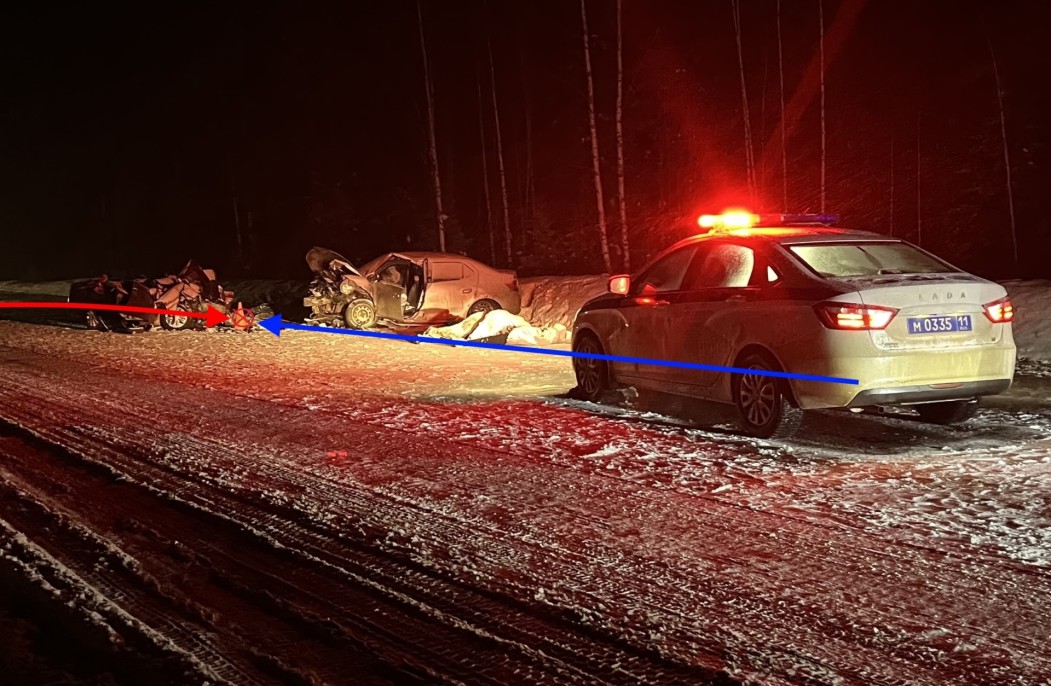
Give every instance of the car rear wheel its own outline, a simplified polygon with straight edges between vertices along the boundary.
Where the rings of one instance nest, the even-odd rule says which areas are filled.
[[[376,311],[375,306],[371,301],[364,299],[357,299],[348,304],[343,313],[344,322],[349,328],[361,330],[370,328],[376,323]]]
[[[975,416],[980,406],[978,399],[930,403],[914,406],[922,420],[931,423],[945,425],[963,422]]]
[[[107,331],[108,329],[103,320],[96,315],[94,311],[89,310],[85,314],[85,324],[88,329],[103,331]]]
[[[605,360],[573,357],[573,365],[577,383],[577,389],[581,396],[590,401],[598,402],[611,387],[608,362]],[[580,337],[573,347],[575,352],[587,354],[604,354],[601,344],[593,335],[588,334]]]
[[[483,299],[472,304],[467,313],[467,317],[481,312],[486,314],[495,310],[500,309],[500,305],[496,301],[489,299]]]
[[[793,436],[802,421],[803,411],[793,405],[784,392],[783,380],[760,373],[735,373],[732,383],[733,398],[738,411],[738,424],[744,433],[761,438],[787,438]],[[737,366],[762,372],[778,370],[778,366],[767,355],[753,354],[748,356]]]
[[[163,329],[176,331],[189,330],[195,326],[196,320],[184,314],[178,314],[188,312],[182,308],[176,307],[171,307],[172,314],[164,314],[160,316],[160,322]]]

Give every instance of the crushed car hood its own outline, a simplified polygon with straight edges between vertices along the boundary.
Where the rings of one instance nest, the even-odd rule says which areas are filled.
[[[330,263],[334,260],[339,262],[341,266],[351,273],[358,276],[362,276],[360,272],[345,258],[341,255],[329,249],[316,246],[309,250],[305,258],[312,272],[316,274],[325,269],[329,268]]]

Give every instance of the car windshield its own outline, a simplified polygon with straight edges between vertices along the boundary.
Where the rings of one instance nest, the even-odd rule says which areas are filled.
[[[955,273],[959,270],[908,244],[899,242],[858,242],[860,243],[806,244],[788,246],[789,250],[819,275],[829,278],[844,278],[899,274]]]
[[[366,275],[370,274],[376,271],[390,256],[386,254],[378,257],[364,264],[359,270],[361,274]]]

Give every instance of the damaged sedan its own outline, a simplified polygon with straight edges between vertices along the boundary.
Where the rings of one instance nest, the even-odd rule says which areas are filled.
[[[314,276],[310,286],[310,295],[302,302],[312,310],[308,323],[362,329],[376,326],[433,326],[459,321],[473,314],[502,310],[518,314],[521,304],[517,276],[513,270],[497,270],[463,255],[435,252],[386,253],[357,269],[339,253],[316,246],[307,253],[306,260]]]
[[[138,277],[117,281],[104,274],[95,278],[74,282],[69,289],[68,302],[131,306],[171,310],[170,314],[156,315],[131,313],[102,310],[85,312],[85,322],[88,328],[109,331],[131,332],[148,330],[159,323],[162,328],[169,330],[186,330],[202,326],[201,320],[180,314],[180,312],[203,313],[210,306],[223,313],[230,312],[233,295],[219,284],[214,270],[203,268],[191,259],[179,273],[158,278]]]

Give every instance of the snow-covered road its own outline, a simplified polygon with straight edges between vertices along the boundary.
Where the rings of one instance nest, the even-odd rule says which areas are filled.
[[[1010,396],[994,399],[978,418],[958,428],[929,427],[907,418],[816,413],[793,443],[758,442],[663,415],[567,400],[573,377],[566,359],[312,334],[157,333],[129,336],[0,321],[0,582],[39,598],[35,612],[110,659],[109,673],[118,683],[403,683],[574,683],[1045,684],[1051,676],[1051,381],[1042,367],[1027,366]]]

